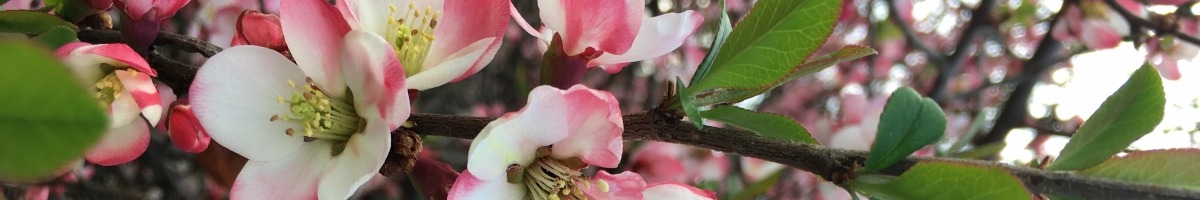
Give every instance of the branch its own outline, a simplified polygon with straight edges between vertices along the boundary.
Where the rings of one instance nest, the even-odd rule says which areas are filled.
[[[1178,31],[1178,26],[1174,24],[1160,24],[1153,22],[1147,20],[1135,15],[1121,6],[1114,0],[1104,0],[1105,3],[1111,8],[1116,11],[1129,23],[1131,28],[1138,27],[1151,27],[1156,32],[1162,35],[1171,35],[1181,40],[1200,46],[1200,39],[1185,34]],[[1140,31],[1138,30],[1130,30],[1133,31]]]
[[[758,158],[783,164],[813,173],[827,180],[844,181],[847,175],[853,173],[854,166],[863,166],[868,152],[830,148],[812,144],[803,144],[767,138],[746,131],[713,127],[705,127],[702,131],[666,112],[653,111],[626,115],[623,117],[625,130],[623,137],[627,140],[654,140],[688,145]],[[944,161],[1007,169],[1013,175],[1019,178],[1031,192],[1067,196],[1081,197],[1087,199],[1200,199],[1200,192],[1142,184],[1129,183],[1082,176],[1065,172],[1054,172],[1025,167],[992,162],[944,158],[910,157],[880,172],[887,175],[898,176],[919,162],[928,161]],[[417,123],[411,130],[421,134],[443,136],[467,139],[474,138],[493,118],[456,116],[414,113],[408,120]],[[403,130],[392,132],[399,135]]]
[[[994,10],[995,0],[982,0],[977,8],[971,13],[971,18],[953,50],[953,52],[939,67],[939,71],[932,89],[928,95],[940,103],[944,103],[948,96],[946,92],[950,85],[950,79],[957,75],[967,56],[972,53],[969,50],[975,39],[980,34],[983,29],[988,28],[987,24],[989,23],[991,10]]]
[[[898,9],[894,0],[890,0],[887,2],[888,6],[889,20],[905,37],[907,43],[924,53],[929,57],[931,63],[946,63],[944,54],[926,45],[921,39],[917,37],[915,32],[902,20]]]
[[[222,50],[221,48],[201,40],[187,36],[166,32],[160,32],[155,40],[154,45],[166,45],[178,47],[187,51],[199,53],[205,57],[210,57]],[[79,40],[94,43],[125,43],[120,31],[108,30],[97,30],[85,29],[78,32]]]

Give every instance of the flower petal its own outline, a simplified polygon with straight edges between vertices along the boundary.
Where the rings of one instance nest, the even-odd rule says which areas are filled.
[[[494,49],[488,49],[494,41],[498,41],[497,38],[488,38],[477,42],[460,50],[460,51],[446,58],[451,60],[438,61],[436,66],[425,65],[428,67],[422,69],[422,71],[408,78],[408,84],[410,89],[425,90],[430,89],[454,81],[461,80],[478,71],[478,69],[473,69],[475,63],[481,60],[481,56],[488,54],[494,56]],[[428,61],[425,63],[433,63]],[[489,56],[488,60],[492,59]]]
[[[270,161],[264,161],[252,159],[246,163],[237,177],[230,191],[230,199],[317,199],[318,191],[318,186],[327,169],[330,165],[332,144],[327,141],[319,140],[306,143],[301,147],[285,157]]]
[[[161,118],[163,110],[162,102],[154,83],[149,75],[145,73],[140,73],[133,71],[118,70],[114,72],[125,89],[123,92],[129,94],[137,104],[142,114],[147,120],[157,123]]]
[[[281,14],[280,19],[286,41],[297,65],[327,93],[335,97],[343,97],[346,87],[342,79],[338,57],[343,36],[351,29],[339,11],[326,1],[322,0],[294,0],[281,2]]]
[[[128,45],[116,43],[118,44],[100,44],[81,47],[75,50],[80,54],[90,54],[99,56],[96,61],[117,66],[128,66],[141,72],[146,73],[153,77],[157,77],[157,72],[149,66],[147,62],[131,48]]]
[[[527,190],[524,185],[508,183],[506,180],[500,180],[484,181],[477,178],[468,170],[464,170],[458,177],[451,188],[447,199],[453,200],[460,199],[526,199]]]
[[[593,90],[582,85],[576,85],[563,92],[567,104],[565,108],[559,108],[567,111],[568,137],[554,144],[552,154],[556,158],[564,159],[574,157],[580,158],[586,163],[607,168],[615,168],[619,164],[623,149],[623,141],[622,137],[623,127],[621,112],[616,98],[606,91]],[[559,118],[542,118],[546,120]]]
[[[646,184],[641,177],[641,176],[635,173],[626,171],[615,175],[610,174],[606,171],[601,170],[596,173],[594,177],[586,183],[582,183],[583,187],[580,189],[590,197],[598,200],[617,199],[674,199],[672,198],[643,198],[643,192],[646,188]]]
[[[474,173],[476,177],[484,181],[505,180],[507,167],[514,164],[525,166],[532,162],[538,148],[553,144],[567,137],[567,123],[546,123],[547,120],[568,119],[567,109],[569,105],[560,90],[547,86],[540,86],[531,91],[528,104],[523,110],[507,114],[488,125],[473,142],[468,153],[468,169]]]
[[[465,73],[454,74],[454,81],[463,79],[479,71],[493,59],[503,40],[497,38],[502,38],[509,23],[508,0],[445,0],[443,7],[443,16],[439,19],[434,33],[435,39],[427,56],[427,62],[422,66],[422,71],[431,70],[435,68],[466,68]],[[483,53],[479,55],[469,54],[459,54],[470,48],[478,48],[478,43],[487,41]],[[464,55],[472,61],[452,65],[442,64],[451,61],[464,59]]]
[[[135,159],[144,153],[149,143],[150,135],[150,131],[149,126],[146,121],[140,119],[136,119],[122,126],[108,130],[100,141],[85,154],[85,159],[93,163],[104,166],[111,166],[125,163]]]
[[[589,47],[601,52],[616,54],[623,54],[630,49],[643,21],[644,0],[539,0],[538,5],[543,23],[548,27],[560,33],[563,38],[563,47],[568,56],[573,56],[582,53]]]
[[[354,30],[347,34],[342,48],[341,63],[343,67],[343,75],[354,96],[355,106],[360,109],[367,108],[377,109],[381,118],[385,119],[387,130],[392,130],[402,125],[408,117],[411,110],[405,80],[404,72],[391,47],[384,39],[377,35],[359,30]]]
[[[703,21],[703,17],[698,13],[689,10],[681,13],[670,13],[647,19],[643,22],[631,48],[623,54],[605,54],[591,61],[588,66],[626,63],[654,58],[667,54],[674,50],[684,43],[695,30],[700,26]],[[604,67],[605,70],[610,73],[618,73],[623,66],[622,66]]]
[[[356,134],[352,136],[341,153],[333,158],[329,164],[331,168],[323,175],[318,186],[318,196],[322,199],[347,199],[361,186],[378,173],[391,147],[391,134],[383,121],[368,120],[363,134]],[[315,154],[308,156],[323,157],[330,154]]]
[[[1121,41],[1123,37],[1119,30],[1110,25],[1108,22],[1101,20],[1096,20],[1092,19],[1083,21],[1084,30],[1081,34],[1081,38],[1088,48],[1095,49],[1106,49],[1116,47]]]
[[[138,118],[140,111],[136,102],[130,94],[126,91],[118,94],[111,104],[109,104],[108,114],[109,118],[109,128],[117,128],[130,123],[135,120],[141,120]]]
[[[289,80],[303,84],[305,77],[287,58],[272,50],[256,46],[245,45],[230,48],[210,58],[198,72],[190,91],[190,99],[196,116],[214,140],[231,150],[252,160],[266,161],[281,158],[294,152],[303,142],[301,137],[293,137],[285,134],[285,129],[303,130],[299,124],[293,122],[277,121],[273,122],[269,121],[274,115],[285,115],[291,113],[289,106],[279,102],[279,98],[291,96],[296,89],[288,85]]]
[[[199,153],[206,150],[211,140],[211,138],[197,119],[190,106],[186,104],[175,104],[170,112],[169,123],[169,128],[167,132],[173,144],[179,149],[185,152],[192,153]]]
[[[644,199],[667,199],[690,200],[716,199],[714,192],[699,189],[688,185],[677,183],[663,183],[651,185],[644,190],[643,195]]]
[[[153,7],[159,9],[157,13],[156,19],[161,21],[175,15],[176,12],[190,2],[190,0],[153,0]],[[142,0],[145,1],[151,1],[149,0]]]
[[[151,0],[114,0],[113,2],[118,8],[122,10],[133,19],[142,19],[142,16],[148,12],[154,6],[154,2]]]

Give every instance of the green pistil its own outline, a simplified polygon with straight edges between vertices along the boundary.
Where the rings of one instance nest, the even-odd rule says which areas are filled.
[[[354,133],[361,133],[365,123],[357,114],[353,106],[336,99],[327,96],[313,84],[312,79],[306,79],[306,85],[298,88],[292,80],[288,81],[289,85],[298,90],[292,94],[290,98],[278,97],[278,101],[282,104],[290,105],[290,113],[272,116],[271,121],[282,120],[286,121],[297,120],[303,125],[302,133],[306,141],[312,141],[318,139],[325,139],[342,142],[348,140]],[[290,128],[284,131],[289,135],[295,135],[295,130]]]

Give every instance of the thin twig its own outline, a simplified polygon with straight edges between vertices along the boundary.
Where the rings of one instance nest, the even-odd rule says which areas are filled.
[[[905,36],[907,43],[925,54],[929,59],[931,63],[945,63],[945,58],[944,54],[930,47],[923,42],[909,26],[911,26],[903,21],[900,15],[895,0],[889,0],[887,4],[889,16],[888,17],[889,21]],[[867,8],[871,8],[874,6],[870,6]]]
[[[1200,46],[1200,40],[1195,37],[1187,35],[1179,31],[1177,26],[1166,26],[1153,22],[1147,20],[1135,15],[1121,6],[1114,0],[1104,0],[1105,3],[1111,8],[1119,13],[1130,25],[1132,27],[1138,26],[1151,28],[1160,35],[1170,35],[1174,36],[1178,39]],[[1140,29],[1136,30],[1130,30],[1133,31],[1140,31]]]

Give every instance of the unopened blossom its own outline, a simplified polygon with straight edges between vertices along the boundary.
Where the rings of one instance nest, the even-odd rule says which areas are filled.
[[[185,152],[192,153],[199,153],[207,149],[211,139],[207,132],[197,119],[190,105],[187,101],[182,101],[172,104],[167,120],[167,133],[174,145],[179,149]]]
[[[110,0],[112,5],[125,12],[127,17],[121,23],[122,33],[136,51],[144,54],[156,38],[161,24],[190,2],[190,0]]]
[[[532,35],[550,43],[556,34],[562,38],[562,51],[568,56],[577,56],[588,61],[586,67],[599,67],[610,73],[617,73],[629,63],[661,56],[672,51],[684,43],[703,21],[703,17],[698,13],[690,10],[679,13],[670,13],[652,17],[645,17],[644,9],[646,2],[642,0],[623,0],[609,1],[587,0],[538,0],[539,13],[544,25],[551,32],[541,33],[528,24],[513,7],[511,11],[513,16],[522,27]]]
[[[712,194],[685,185],[673,184],[647,185],[637,173],[627,172],[614,175],[601,171],[592,176],[584,175],[580,170],[586,166],[615,167],[620,161],[623,145],[621,134],[623,130],[622,119],[616,99],[610,93],[591,89],[581,85],[577,85],[566,90],[561,90],[548,86],[537,87],[531,92],[527,106],[520,111],[507,114],[488,124],[472,143],[468,153],[468,165],[450,190],[449,199],[613,199],[712,198]]]
[[[248,45],[232,47],[210,58],[198,72],[190,91],[190,101],[196,117],[216,142],[249,159],[232,186],[231,199],[344,199],[350,197],[356,189],[378,173],[391,147],[391,132],[407,119],[410,110],[403,71],[390,46],[382,37],[362,31],[352,31],[331,4],[321,0],[285,1],[280,8],[288,38],[306,38],[289,42],[292,47],[303,46],[308,48],[292,48],[294,54],[311,56],[293,62],[278,52],[263,47]],[[287,21],[304,21],[328,26],[290,33]],[[318,55],[309,51],[325,52]]]
[[[148,66],[146,61],[136,54],[130,47],[123,44],[103,44],[95,45],[79,42],[74,42],[63,45],[54,54],[64,61],[78,81],[94,92],[94,96],[100,101],[101,107],[108,111],[109,121],[108,129],[101,140],[85,154],[85,158],[90,162],[106,166],[110,166],[128,162],[141,155],[149,144],[150,122],[158,122],[163,110],[159,94],[151,78],[157,75],[156,71]]]
[[[338,0],[337,4],[343,16],[349,21],[352,28],[359,29],[381,36],[391,44],[408,77],[408,85],[411,89],[425,90],[464,79],[483,69],[494,57],[502,41],[508,22],[506,0]],[[284,28],[288,29],[290,24],[310,23],[302,21],[290,21],[284,19]],[[307,39],[305,38],[286,38],[290,41]],[[307,55],[295,55],[300,59]],[[295,45],[293,48],[306,48]]]

